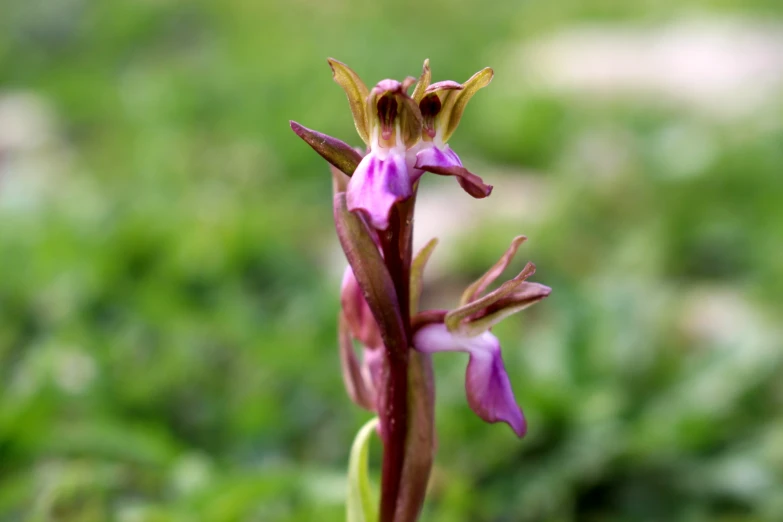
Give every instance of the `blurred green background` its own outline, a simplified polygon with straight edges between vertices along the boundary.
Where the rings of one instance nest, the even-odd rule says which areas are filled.
[[[484,425],[468,408],[463,391],[465,357],[436,356],[439,448],[424,521],[783,521],[783,8],[778,0],[625,2],[609,0],[369,3],[354,1],[3,0],[0,4],[0,521],[342,521],[347,453],[354,433],[369,416],[351,403],[343,391],[335,342],[339,281],[344,264],[331,224],[331,180],[325,163],[288,129],[289,118],[359,145],[344,96],[324,60],[331,55],[353,67],[368,83],[420,73],[422,59],[430,57],[435,79],[463,81],[483,66],[493,66],[496,80],[473,99],[451,144],[470,168],[496,187],[489,200],[473,201],[451,179],[425,178],[419,200],[418,243],[438,234],[442,241],[425,276],[428,306],[449,307],[461,288],[488,267],[518,233],[529,236],[515,268],[532,259],[539,268],[535,279],[554,288],[551,298],[496,328],[515,390],[530,423],[529,435],[520,442],[505,425]]]

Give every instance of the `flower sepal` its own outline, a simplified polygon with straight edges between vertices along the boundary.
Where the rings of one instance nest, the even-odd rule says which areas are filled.
[[[294,121],[290,121],[290,125],[293,131],[309,145],[322,157],[339,170],[349,176],[353,174],[363,157],[353,147],[338,139],[305,127]]]
[[[366,144],[370,145],[369,120],[366,110],[366,106],[369,90],[358,74],[345,64],[332,58],[328,58],[328,62],[333,72],[333,78],[344,90],[348,99],[357,132]]]

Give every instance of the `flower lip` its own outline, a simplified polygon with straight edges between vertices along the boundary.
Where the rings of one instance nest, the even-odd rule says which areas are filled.
[[[414,346],[419,352],[430,353],[448,351],[467,352],[470,356],[466,372],[465,387],[469,405],[474,412],[485,421],[490,423],[499,422],[506,422],[520,438],[525,435],[527,427],[524,416],[516,401],[502,357],[499,342],[495,336],[488,332],[472,337],[465,336],[449,331],[443,323],[425,325],[414,334]]]
[[[402,154],[392,153],[383,157],[375,152],[371,152],[363,158],[350,180],[347,189],[347,208],[351,211],[362,211],[372,227],[377,230],[386,230],[389,225],[389,215],[394,204],[408,198],[412,195],[412,188],[408,167]]]

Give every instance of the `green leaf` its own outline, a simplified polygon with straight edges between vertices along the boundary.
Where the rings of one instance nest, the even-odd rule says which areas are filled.
[[[377,501],[371,489],[368,474],[368,456],[369,442],[378,425],[379,421],[377,416],[369,421],[359,430],[351,448],[348,472],[347,517],[347,522],[374,522],[378,521],[377,508]]]

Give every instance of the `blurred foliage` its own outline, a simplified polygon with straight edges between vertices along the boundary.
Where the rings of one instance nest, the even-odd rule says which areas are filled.
[[[368,81],[417,73],[428,56],[436,78],[463,80],[484,65],[496,66],[496,82],[473,102],[452,144],[461,154],[512,170],[506,178],[482,172],[500,193],[520,168],[550,193],[546,211],[529,220],[494,219],[446,247],[461,253],[425,277],[438,306],[496,258],[515,234],[531,237],[522,254],[540,267],[536,279],[555,288],[548,301],[497,328],[509,371],[532,428],[521,442],[505,426],[486,426],[467,409],[463,388],[464,359],[437,358],[439,451],[425,521],[596,520],[783,521],[783,355],[780,316],[783,309],[783,102],[768,108],[772,118],[723,122],[667,105],[561,97],[517,84],[507,56],[526,39],[581,21],[651,23],[695,11],[779,18],[779,1],[495,2],[490,9],[471,2],[332,2],[11,0],[0,4],[0,96],[34,96],[53,117],[52,133],[32,150],[0,152],[0,468],[0,521],[235,521],[344,520],[345,470],[350,441],[368,415],[355,409],[343,392],[334,338],[340,259],[330,220],[331,184],[324,163],[287,129],[289,119],[357,143],[346,104],[325,63],[327,54],[346,61]],[[621,153],[622,165],[612,176],[587,152],[607,141]],[[40,187],[10,194],[11,178],[42,172]],[[694,144],[709,143],[704,158],[688,163]],[[427,180],[422,199],[450,180]]]

